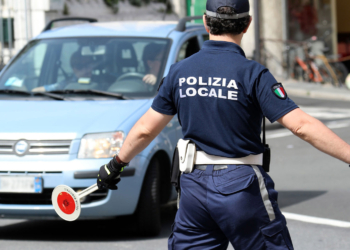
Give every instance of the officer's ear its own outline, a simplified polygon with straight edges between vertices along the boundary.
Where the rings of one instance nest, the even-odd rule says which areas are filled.
[[[243,31],[243,33],[246,33],[252,21],[252,17],[250,17],[250,20],[247,26]]]
[[[209,29],[206,22],[206,16],[204,13],[203,18],[203,20],[204,26],[208,34],[209,33],[210,33]]]

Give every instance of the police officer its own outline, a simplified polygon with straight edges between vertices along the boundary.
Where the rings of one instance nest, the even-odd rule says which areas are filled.
[[[210,35],[210,40],[205,42],[202,49],[192,56],[172,66],[149,110],[134,126],[128,135],[119,154],[106,165],[100,168],[98,183],[100,187],[116,188],[115,184],[119,181],[118,175],[131,159],[145,148],[161,131],[176,113],[179,117],[184,138],[193,141],[198,149],[193,172],[181,174],[181,195],[180,204],[168,243],[168,249],[226,249],[230,241],[235,250],[293,249],[285,219],[278,208],[277,196],[272,179],[262,168],[262,155],[264,148],[260,138],[262,120],[265,115],[271,122],[277,121],[297,135],[320,150],[350,164],[350,146],[342,140],[320,122],[303,112],[287,95],[281,83],[278,83],[268,70],[256,62],[248,60],[240,46],[241,41],[251,22],[248,0],[207,0],[206,13],[203,17],[204,24]]]

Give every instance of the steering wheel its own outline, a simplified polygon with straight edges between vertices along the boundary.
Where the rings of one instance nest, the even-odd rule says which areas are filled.
[[[144,83],[142,79],[143,79],[144,75],[140,73],[134,72],[129,72],[124,74],[117,78],[117,79],[108,89],[109,91],[122,92],[126,92],[131,93],[136,91],[139,92],[149,92],[151,91],[153,87],[148,84]],[[129,78],[131,79],[126,79]]]
[[[116,82],[117,82],[126,78],[134,77],[136,78],[140,78],[142,80],[144,76],[145,75],[140,73],[134,72],[127,72],[129,73],[125,73],[121,75],[121,76],[117,78]]]

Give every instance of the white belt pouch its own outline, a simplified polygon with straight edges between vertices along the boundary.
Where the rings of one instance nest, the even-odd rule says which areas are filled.
[[[178,142],[177,146],[179,155],[179,164],[180,164],[179,168],[181,172],[186,173],[191,173],[193,170],[196,158],[196,149],[195,144],[190,142],[190,140],[186,140],[180,139]]]

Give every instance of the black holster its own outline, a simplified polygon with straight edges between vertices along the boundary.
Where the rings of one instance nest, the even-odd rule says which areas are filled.
[[[263,168],[265,172],[269,172],[270,168],[271,152],[271,151],[268,144],[264,144],[263,161],[263,163],[262,168]]]
[[[181,194],[180,183],[181,172],[180,169],[179,154],[177,146],[174,151],[172,163],[170,171],[171,184],[175,187],[176,190],[178,195],[177,198],[177,209],[179,209],[179,203]]]
[[[266,144],[265,126],[265,117],[263,117],[263,142],[262,142],[264,147],[263,158],[263,163],[262,168],[263,168],[265,172],[269,172],[270,168],[271,152],[271,151],[268,144]]]
[[[178,149],[176,146],[175,149],[173,156],[172,163],[170,171],[171,184],[175,187],[176,191],[179,192],[180,188],[180,178],[181,174],[179,166],[179,156]]]

